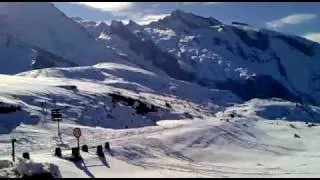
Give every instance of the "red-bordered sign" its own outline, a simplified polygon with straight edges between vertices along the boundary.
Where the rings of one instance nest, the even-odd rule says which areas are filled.
[[[81,135],[81,129],[79,128],[74,128],[73,131],[73,135],[77,138],[79,138]]]

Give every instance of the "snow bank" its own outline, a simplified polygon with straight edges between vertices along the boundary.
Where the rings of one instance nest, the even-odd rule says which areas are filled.
[[[27,160],[20,158],[19,158],[17,163],[16,165],[16,169],[18,172],[22,177],[27,176],[46,175],[50,175],[55,178],[61,178],[61,174],[58,166],[55,165],[50,163],[42,163],[34,162],[31,160]]]
[[[0,169],[7,168],[8,168],[13,165],[12,164],[9,160],[0,160]]]

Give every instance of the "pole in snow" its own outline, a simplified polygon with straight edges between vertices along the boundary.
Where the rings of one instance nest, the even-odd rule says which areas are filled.
[[[81,129],[79,128],[74,128],[73,133],[74,137],[77,139],[77,143],[78,149],[80,149],[79,140],[79,139],[81,136]]]
[[[16,141],[16,139],[13,139],[11,140],[12,144],[12,159],[14,163],[15,161],[15,146],[14,145],[16,144],[14,144]]]
[[[42,102],[41,102],[43,113],[43,119],[44,117],[43,123],[46,123],[47,119],[46,121],[46,101]]]
[[[58,125],[58,135],[60,138],[61,140],[61,136],[59,123],[62,119],[62,115],[61,114],[60,109],[54,109],[50,111],[52,112],[51,113],[52,121],[57,121]]]
[[[60,122],[59,119],[57,123],[58,125],[58,136],[61,137],[60,129],[59,122]]]

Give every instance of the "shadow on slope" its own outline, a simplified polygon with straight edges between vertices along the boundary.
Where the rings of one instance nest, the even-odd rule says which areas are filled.
[[[91,178],[95,178],[95,177],[88,169],[84,161],[82,159],[74,162],[73,162],[77,168],[81,170],[85,173]]]
[[[153,74],[146,72],[142,72],[138,71],[130,70],[126,68],[121,69],[119,68],[105,68],[101,69],[101,71],[115,76],[124,79],[126,82],[123,81],[111,82],[107,84],[113,85],[120,88],[130,88],[135,91],[143,91],[150,92],[161,95],[167,94],[177,96],[183,99],[188,100],[194,103],[208,102],[212,99],[215,104],[222,105],[226,102],[239,102],[240,100],[232,93],[226,90],[214,91],[196,84],[188,82],[172,79],[168,77],[164,77]],[[129,84],[127,82],[135,82]]]
[[[292,103],[290,104],[273,104],[268,106],[262,107],[256,110],[256,114],[261,117],[268,119],[284,119],[290,121],[298,121],[305,122],[320,123],[320,108],[296,103]]]
[[[35,125],[36,124],[39,122],[39,119],[31,117],[30,117],[29,113],[24,110],[22,110],[20,106],[16,106],[12,105],[8,106],[8,104],[4,103],[1,102],[0,111],[0,134],[7,134],[11,132],[14,129],[22,123]]]
[[[231,91],[240,97],[244,100],[249,100],[255,98],[265,99],[277,97],[275,98],[281,98],[286,100],[298,102],[302,102],[302,98],[297,95],[292,93],[285,87],[271,76],[260,75],[253,78],[251,78],[245,81],[239,81],[231,80],[231,79],[225,82],[218,82],[217,85],[218,88],[223,89],[229,90]],[[317,103],[312,99],[312,98],[305,94],[303,94],[304,98],[310,103],[314,105]]]

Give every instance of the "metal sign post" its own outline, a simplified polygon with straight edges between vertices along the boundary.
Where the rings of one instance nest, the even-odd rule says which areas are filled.
[[[73,131],[74,138],[75,136],[77,140],[77,145],[80,150],[79,139],[81,136],[81,129],[79,128],[74,128]]]
[[[60,121],[57,121],[58,127],[58,136],[61,137],[60,129],[59,122]]]
[[[61,137],[59,122],[62,121],[62,116],[60,110],[61,109],[54,109],[50,111],[52,112],[51,113],[52,121],[57,121],[58,125],[58,136]]]
[[[43,114],[43,119],[44,117],[43,122],[44,123],[46,123],[47,122],[46,117],[46,110],[47,112],[46,107],[46,101],[45,101],[41,102],[41,103]]]
[[[15,161],[15,148],[14,144],[16,141],[16,139],[13,139],[11,140],[12,144],[12,159],[14,163]]]

